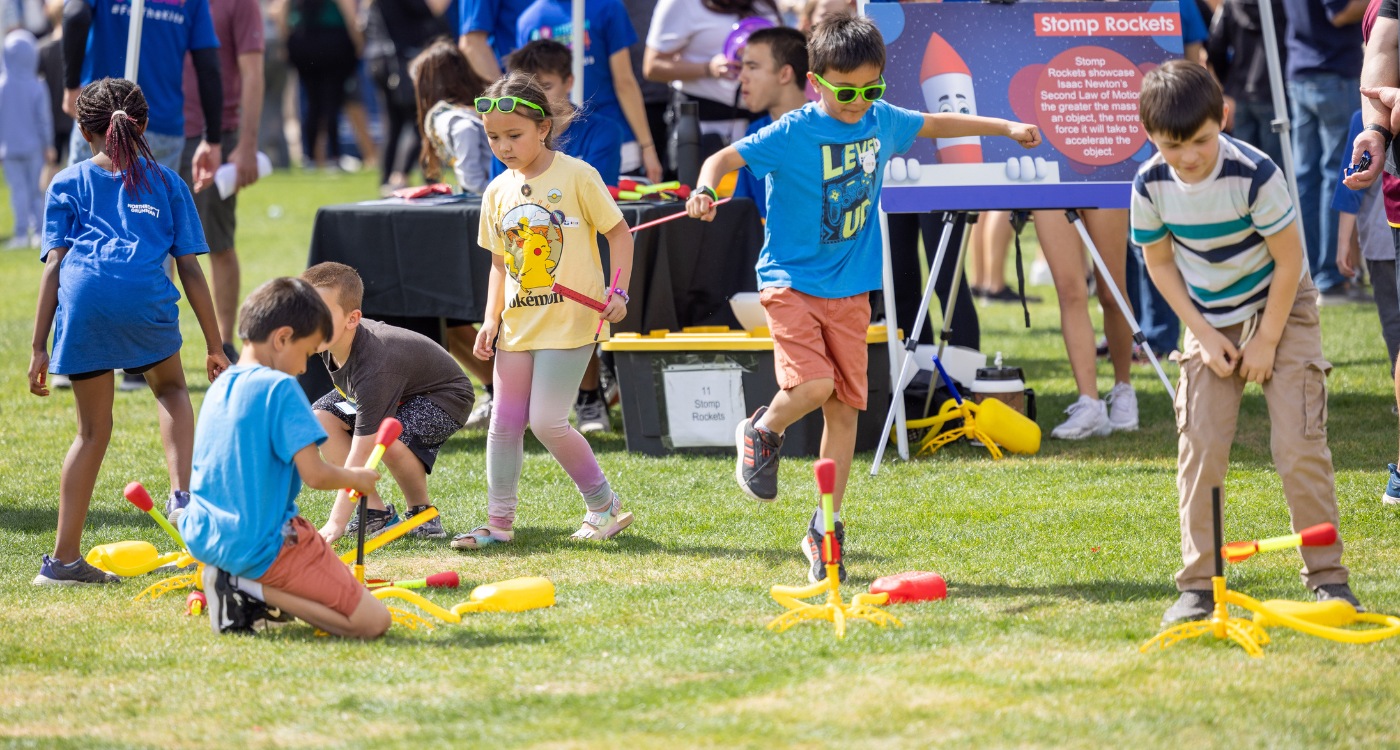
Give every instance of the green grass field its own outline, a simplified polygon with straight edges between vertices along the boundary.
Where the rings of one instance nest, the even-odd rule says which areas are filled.
[[[397,627],[368,645],[315,637],[304,624],[251,638],[212,636],[206,619],[183,616],[183,600],[130,601],[154,576],[99,589],[51,590],[29,585],[54,534],[59,465],[75,429],[71,392],[41,399],[28,395],[25,380],[38,278],[37,252],[0,253],[0,276],[13,293],[0,299],[0,742],[9,747],[135,748],[508,747],[983,748],[1400,747],[1400,643],[1346,646],[1279,629],[1259,661],[1232,645],[1196,640],[1150,656],[1137,653],[1176,594],[1170,577],[1179,563],[1174,426],[1167,397],[1149,367],[1135,367],[1143,430],[1074,444],[1046,441],[1040,455],[996,462],[965,444],[910,463],[890,463],[877,480],[855,471],[845,513],[852,594],[879,576],[914,569],[941,571],[951,583],[948,601],[891,607],[906,627],[890,631],[855,622],[843,643],[825,625],[807,624],[780,635],[763,629],[780,611],[767,588],[806,581],[798,542],[814,500],[810,460],[785,461],[781,501],[755,505],[733,487],[730,459],[632,457],[619,436],[591,439],[604,468],[638,521],[617,540],[590,547],[565,542],[580,519],[581,501],[564,473],[537,442],[529,442],[517,543],[476,554],[459,554],[442,542],[399,542],[370,558],[370,575],[408,577],[453,568],[472,584],[522,575],[548,575],[558,587],[558,606],[520,614],[482,614],[428,634]],[[1390,381],[1374,308],[1351,306],[1323,310],[1324,347],[1331,362],[1331,438],[1352,584],[1366,606],[1400,612],[1400,514],[1378,502],[1397,435]],[[303,269],[313,214],[319,205],[374,197],[372,177],[278,174],[242,196],[239,239],[245,287]],[[158,528],[121,498],[123,484],[139,478],[158,496],[168,491],[152,397],[138,392],[116,395],[117,426],[92,505],[83,546],[134,538],[170,547]],[[1269,425],[1259,389],[1247,391],[1227,491],[1227,538],[1245,539],[1287,533],[1288,517],[1268,449]],[[1032,307],[1033,330],[1025,332],[1013,306],[982,308],[983,348],[1024,367],[1041,400],[1040,426],[1048,433],[1074,395],[1053,301]],[[450,529],[459,532],[484,521],[484,433],[450,440],[429,485]],[[1289,552],[1262,555],[1232,570],[1233,586],[1258,598],[1309,598],[1297,577],[1298,556]],[[185,361],[196,409],[206,386],[198,329],[185,306]],[[317,525],[328,514],[330,493],[305,491],[301,511]],[[431,597],[445,606],[467,598],[467,588]],[[7,197],[0,199],[0,239],[10,228]]]

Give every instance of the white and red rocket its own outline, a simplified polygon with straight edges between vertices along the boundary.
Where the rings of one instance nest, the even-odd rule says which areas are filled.
[[[921,86],[929,113],[952,112],[976,115],[977,110],[971,72],[962,57],[939,34],[930,34],[920,74]],[[940,163],[981,163],[983,159],[979,136],[935,139]]]

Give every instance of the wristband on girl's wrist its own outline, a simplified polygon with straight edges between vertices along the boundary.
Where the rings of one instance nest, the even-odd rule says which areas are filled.
[[[624,300],[624,304],[630,304],[630,298],[625,290],[620,288],[613,288],[609,290],[611,294],[615,294],[619,296]]]
[[[717,200],[718,198],[717,194],[713,188],[706,186],[701,186],[697,188],[697,192],[699,192],[707,195],[713,200]]]

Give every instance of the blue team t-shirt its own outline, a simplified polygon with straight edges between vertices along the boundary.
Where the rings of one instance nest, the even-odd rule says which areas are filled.
[[[146,0],[137,83],[141,87],[149,107],[149,130],[164,135],[184,137],[183,88],[184,61],[187,51],[219,47],[207,0]],[[90,0],[93,18],[82,69],[82,85],[107,77],[124,78],[130,7],[130,0]]]
[[[459,7],[459,36],[475,31],[485,31],[498,59],[502,59],[516,49],[517,19],[535,0],[461,0]]]
[[[295,377],[260,365],[237,365],[222,373],[205,395],[195,433],[190,492],[191,501],[178,526],[191,554],[198,560],[241,577],[260,578],[275,560],[283,544],[282,527],[300,512],[295,501],[303,484],[292,458],[299,451],[328,438]]]
[[[621,152],[623,133],[621,126],[614,120],[600,116],[587,110],[575,110],[575,114],[568,127],[560,137],[559,150],[567,155],[583,160],[598,171],[606,185],[616,185],[620,176]],[[507,170],[503,163],[493,156],[490,171],[492,180]]]
[[[767,219],[767,191],[766,182],[755,177],[747,166],[739,169],[733,194],[736,198],[748,198],[754,201],[761,218]],[[766,114],[752,122],[746,130],[746,136],[751,136],[773,122],[770,115]]]
[[[48,188],[44,218],[44,238],[41,261],[55,248],[69,248],[60,267],[51,372],[67,374],[145,366],[164,360],[181,349],[178,306],[179,294],[164,269],[167,258],[209,252],[190,191],[176,172],[153,162],[146,162],[154,189],[132,194],[124,187],[119,173],[109,172],[87,159],[58,173]]]
[[[874,103],[858,123],[846,124],[826,114],[812,102],[734,144],[756,178],[766,178],[769,214],[764,228],[765,242],[757,266],[758,288],[789,287],[817,297],[835,299],[864,293],[882,287],[881,237],[877,213],[884,166],[891,157],[909,150],[924,122],[922,113],[900,108],[881,100]],[[779,200],[784,210],[772,210]]]
[[[636,43],[638,38],[626,9],[619,0],[584,0],[585,44],[583,94],[585,103],[594,115],[626,123],[614,88],[610,62],[612,55]],[[572,45],[572,26],[571,3],[558,0],[536,0],[517,19],[516,48],[522,47],[529,42],[544,39],[556,41],[568,46]],[[629,130],[627,141],[633,140]]]

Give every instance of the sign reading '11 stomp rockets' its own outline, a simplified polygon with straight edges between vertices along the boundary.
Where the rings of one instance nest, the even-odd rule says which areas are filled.
[[[1154,153],[1138,118],[1138,97],[1144,73],[1182,54],[1177,2],[1030,2],[1010,5],[978,3],[869,3],[865,10],[882,32],[887,46],[886,97],[894,105],[926,112],[960,112],[1032,123],[1040,126],[1045,143],[1029,152],[1005,137],[973,137],[917,141],[909,152],[887,164],[881,196],[883,208],[890,213],[944,210],[1066,208],[1127,208],[1136,169]]]

